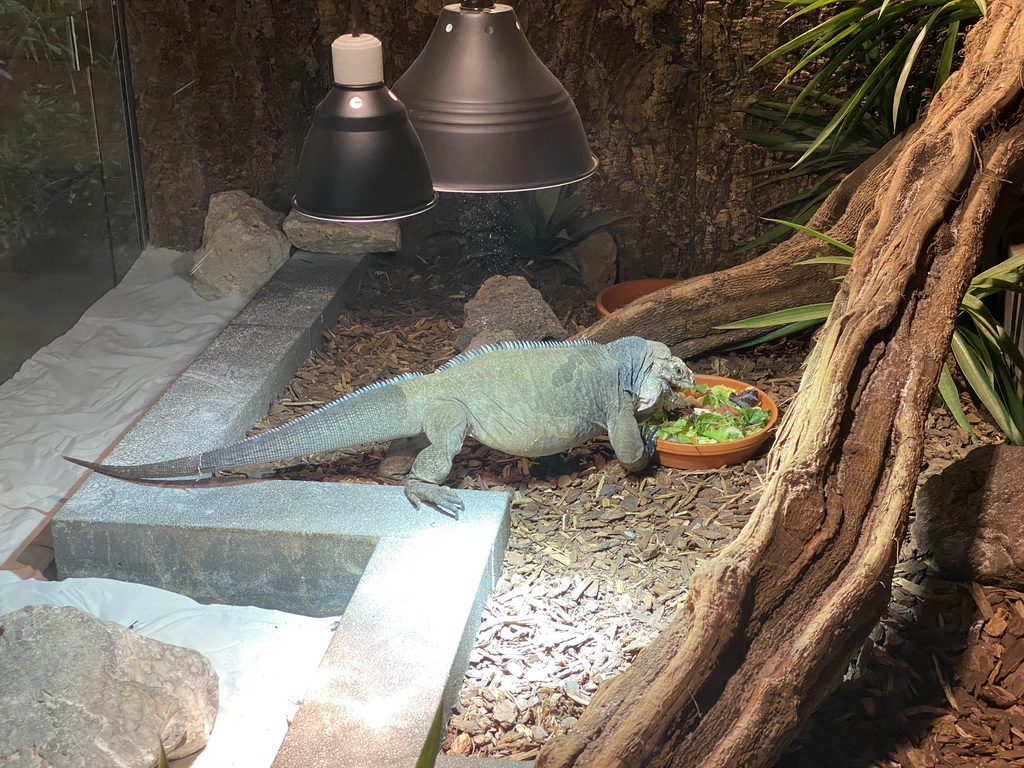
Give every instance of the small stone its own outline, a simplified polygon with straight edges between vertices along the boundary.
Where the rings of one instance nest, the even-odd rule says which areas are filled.
[[[567,338],[568,334],[540,293],[521,276],[495,276],[484,281],[476,295],[465,304],[465,323],[454,345],[463,352],[472,346],[479,346],[477,339],[483,334],[491,334],[490,338],[500,334],[503,340],[528,341],[560,341]]]
[[[31,606],[0,616],[0,765],[37,768],[116,765],[155,766],[162,746],[169,760],[193,754],[206,745],[216,717],[219,700],[218,678],[210,662],[198,652],[152,640],[111,622],[103,621],[73,607]]]
[[[617,246],[611,234],[605,231],[599,231],[591,234],[573,248],[573,255],[579,269],[581,282],[596,293],[615,283],[617,271]]]
[[[283,222],[283,230],[292,245],[301,250],[342,255],[356,255],[368,253],[395,252],[401,248],[401,229],[398,221],[368,222],[336,222],[313,219],[292,210]]]
[[[280,227],[282,216],[240,190],[212,194],[205,223],[203,241],[193,257],[195,265],[192,276],[193,291],[204,299],[216,300],[236,293],[250,299],[290,256],[291,246]]]
[[[517,712],[515,705],[511,702],[507,700],[501,700],[494,705],[493,716],[497,721],[503,725],[510,725],[516,720]]]
[[[454,739],[449,749],[449,754],[467,757],[471,755],[473,750],[473,743],[469,734],[463,732],[458,734]]]

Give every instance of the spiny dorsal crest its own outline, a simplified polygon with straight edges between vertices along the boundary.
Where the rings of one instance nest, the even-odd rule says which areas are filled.
[[[487,353],[506,350],[523,349],[588,347],[597,346],[596,342],[585,339],[580,339],[569,341],[509,341],[490,344],[467,351],[453,358],[438,368],[435,372],[446,370],[453,366]]]
[[[311,418],[320,413],[337,405],[370,391],[377,389],[405,380],[425,375],[417,372],[403,374],[365,386],[332,401],[316,409],[283,424],[277,426],[260,434],[268,434],[287,427],[291,427],[296,423]]]

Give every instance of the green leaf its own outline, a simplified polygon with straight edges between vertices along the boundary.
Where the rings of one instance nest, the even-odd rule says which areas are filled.
[[[935,81],[931,88],[938,90],[945,83],[953,69],[953,55],[956,51],[956,38],[959,33],[959,21],[951,23],[946,29],[946,38],[942,45],[942,53],[939,57],[939,61],[938,66],[935,71]]]
[[[793,335],[807,329],[821,324],[825,318],[821,318],[798,322],[791,323],[752,339],[724,347],[724,350],[729,351],[749,348],[781,338]]]
[[[563,192],[562,186],[532,191],[532,196],[537,206],[537,213],[539,222],[542,226],[537,230],[549,232],[552,217],[561,199]]]
[[[991,278],[993,279],[980,280],[976,277],[971,283],[969,289],[969,293],[977,298],[981,299],[999,292],[1008,292],[1020,294],[1024,294],[1024,286],[1018,281],[1010,281]]]
[[[572,219],[583,206],[584,201],[581,196],[574,194],[566,194],[560,199],[553,212],[550,218],[548,228],[550,234],[557,234],[571,225]]]
[[[810,235],[844,251],[852,255],[854,251],[853,247],[832,238],[825,234],[806,226],[792,222],[784,220],[768,218],[768,221],[795,229]]]
[[[975,280],[984,280],[990,278],[1005,278],[1009,275],[1016,273],[1024,269],[1024,248],[1021,251],[986,270],[976,275]]]
[[[521,255],[528,257],[541,257],[550,256],[571,246],[573,242],[565,238],[553,237],[535,237],[522,245],[521,249]]]
[[[892,112],[892,127],[895,133],[898,129],[900,103],[903,99],[905,87],[908,79],[921,48],[930,30],[929,24],[925,24],[920,30],[905,60],[893,93]]]
[[[980,336],[988,342],[987,346],[997,354],[1003,354],[1018,370],[1024,370],[1024,355],[1016,341],[1011,338],[1003,326],[995,318],[984,304],[975,296],[968,294],[963,297],[961,308],[969,314],[979,332]]]
[[[626,217],[626,214],[616,213],[609,211],[595,211],[581,217],[565,228],[567,232],[573,240],[580,241],[588,235]]]
[[[1008,408],[1003,403],[993,385],[993,379],[990,372],[983,363],[977,352],[977,346],[969,343],[970,334],[962,330],[956,330],[953,335],[952,348],[957,363],[972,389],[1009,440],[1016,445],[1024,444],[1024,438],[1019,427],[1012,422]]]
[[[820,322],[827,318],[832,306],[832,302],[826,302],[785,309],[748,318],[713,327],[716,329],[725,330],[768,327],[790,323],[813,321]]]
[[[800,261],[795,263],[798,265],[825,264],[833,264],[849,266],[852,264],[852,257],[848,256],[826,256],[824,257],[814,257]]]
[[[958,425],[968,433],[972,443],[976,444],[979,442],[976,434],[968,421],[959,398],[959,392],[949,370],[948,365],[944,364],[942,368],[938,385],[938,390],[946,407]]]

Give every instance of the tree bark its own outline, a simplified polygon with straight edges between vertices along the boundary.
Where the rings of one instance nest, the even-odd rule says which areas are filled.
[[[729,768],[772,765],[807,717],[837,685],[853,652],[877,621],[888,599],[891,574],[920,469],[925,418],[949,343],[959,303],[976,266],[993,211],[1003,195],[1019,195],[1024,166],[1024,129],[1020,69],[1024,56],[1024,0],[1000,0],[968,35],[963,65],[937,94],[927,115],[891,159],[857,235],[855,263],[818,341],[800,390],[773,447],[761,501],[739,538],[694,574],[686,604],[674,622],[625,673],[601,688],[571,734],[542,749],[537,768],[604,768],[693,766]]]

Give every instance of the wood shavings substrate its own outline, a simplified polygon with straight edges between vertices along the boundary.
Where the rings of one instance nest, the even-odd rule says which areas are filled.
[[[686,471],[653,467],[631,476],[617,463],[606,439],[597,439],[564,455],[537,460],[508,456],[470,442],[458,456],[449,484],[459,488],[505,490],[512,495],[512,534],[499,582],[485,609],[469,668],[443,747],[451,754],[530,760],[549,736],[567,732],[602,682],[616,675],[667,625],[685,595],[692,571],[735,537],[758,500],[765,450],[745,464],[720,470]],[[890,609],[851,665],[851,673],[780,762],[779,766],[875,766],[889,768],[1024,765],[1024,595],[999,589],[946,582],[932,572],[927,561],[909,551],[897,570]],[[463,306],[486,276],[478,263],[448,258],[440,269],[415,258],[386,257],[371,269],[354,308],[345,312],[255,430],[270,428],[360,387],[410,371],[430,372],[457,353],[452,344],[461,324]],[[795,392],[806,347],[793,341],[745,352],[688,361],[696,371],[739,378],[770,392],[784,411]],[[555,266],[526,272],[572,333],[595,320],[591,294]],[[392,483],[376,474],[384,446],[368,446],[367,453],[348,453],[278,471],[278,476],[329,481]],[[934,408],[929,420],[924,476],[947,465],[967,451],[970,441],[941,407]],[[1001,442],[999,434],[967,402],[968,414],[982,442]]]

